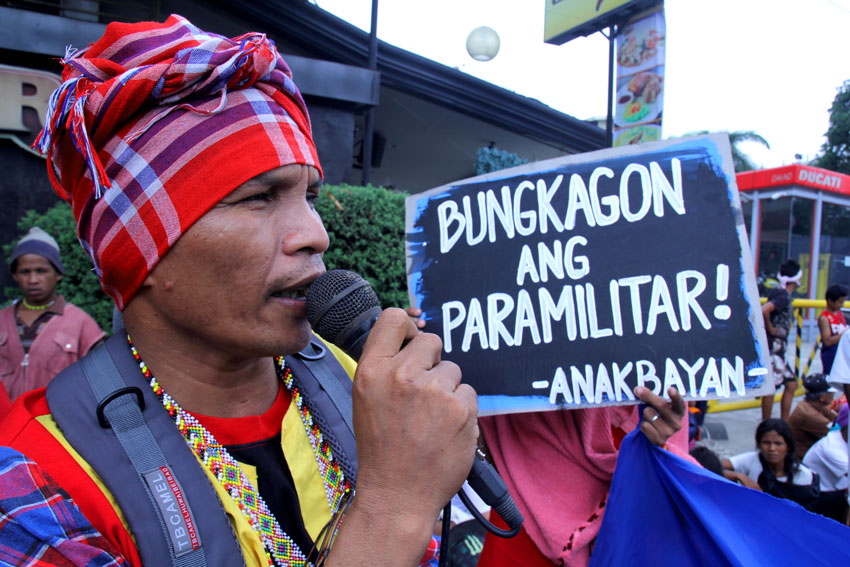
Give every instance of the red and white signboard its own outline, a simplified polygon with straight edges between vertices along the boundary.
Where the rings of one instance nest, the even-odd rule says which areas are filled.
[[[846,195],[850,195],[850,176],[825,169],[799,164],[795,164],[781,167],[762,170],[743,172],[736,175],[739,191],[750,191],[788,186],[799,186],[817,189]]]

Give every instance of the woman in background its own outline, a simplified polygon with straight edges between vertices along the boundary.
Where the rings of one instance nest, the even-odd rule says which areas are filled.
[[[796,458],[794,440],[789,426],[782,419],[770,418],[760,422],[755,434],[757,450],[734,456],[722,460],[725,477],[753,489],[762,491],[777,497],[792,500],[808,508],[820,495],[819,477]]]

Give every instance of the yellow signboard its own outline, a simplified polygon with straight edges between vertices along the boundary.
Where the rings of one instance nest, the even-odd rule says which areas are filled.
[[[802,268],[803,275],[801,279],[801,284],[798,288],[798,293],[803,296],[808,296],[812,299],[824,299],[829,282],[829,275],[831,264],[831,253],[823,253],[819,255],[818,265],[816,294],[809,296],[808,285],[810,280],[809,271],[809,253],[801,253],[799,256],[799,262]]]
[[[578,36],[588,35],[613,24],[621,23],[629,16],[654,5],[660,4],[662,0],[545,0],[544,42],[560,45]]]

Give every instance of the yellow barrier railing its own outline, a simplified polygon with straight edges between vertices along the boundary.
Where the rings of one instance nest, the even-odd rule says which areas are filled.
[[[794,369],[797,380],[797,388],[794,396],[802,395],[805,391],[800,382],[802,377],[807,376],[814,360],[821,346],[821,337],[819,332],[801,373],[800,369],[801,363],[803,311],[810,308],[821,309],[826,309],[826,300],[800,299],[792,299],[792,305],[795,311],[796,335],[795,362]],[[760,398],[740,399],[732,401],[709,400],[707,413],[712,413],[742,409],[748,409],[760,407]],[[774,397],[775,403],[780,400],[782,393],[778,392]],[[850,310],[850,301],[844,303],[843,307]],[[766,302],[767,298],[760,298],[762,304]]]

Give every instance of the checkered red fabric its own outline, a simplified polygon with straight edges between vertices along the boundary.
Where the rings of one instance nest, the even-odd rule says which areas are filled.
[[[88,48],[64,57],[63,83],[51,98],[47,124],[33,146],[47,153],[49,173],[57,194],[72,204],[81,243],[92,258],[102,286],[122,310],[161,257],[190,226],[228,193],[256,175],[286,164],[307,164],[320,168],[306,108],[288,67],[267,37],[256,32],[230,39],[202,31],[180,16],[173,15],[164,23],[109,24],[103,37]]]
[[[0,500],[0,565],[11,565],[23,567],[118,567],[130,564],[109,541],[94,529],[67,494],[42,470],[33,462],[20,453],[7,447],[0,447],[0,484],[3,490],[3,496]]]

